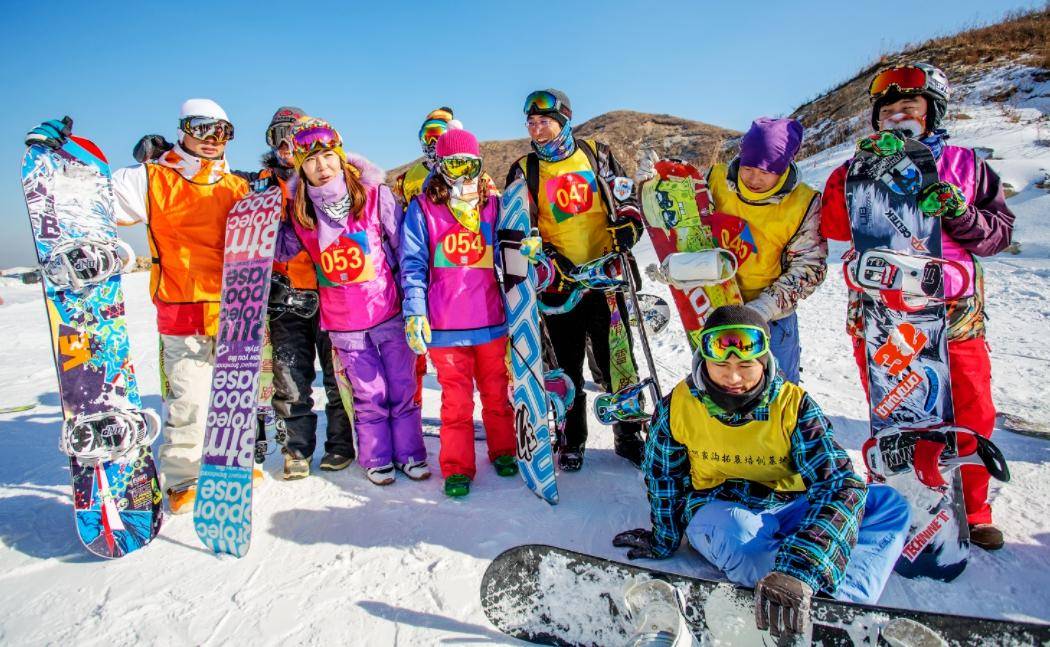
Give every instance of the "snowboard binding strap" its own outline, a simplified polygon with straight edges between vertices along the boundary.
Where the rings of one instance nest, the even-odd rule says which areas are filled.
[[[135,254],[128,244],[117,238],[102,238],[86,237],[66,241],[55,246],[41,265],[41,272],[48,282],[59,289],[78,291],[102,282],[129,269],[134,265],[136,258]]]
[[[736,275],[738,264],[736,256],[730,251],[720,248],[694,252],[676,252],[667,256],[659,266],[651,264],[646,267],[646,274],[651,280],[667,284],[687,292],[695,288],[717,285],[731,279]]]
[[[617,392],[603,394],[596,397],[594,403],[594,411],[596,416],[603,425],[610,425],[620,422],[647,422],[653,414],[647,411],[646,392],[655,404],[659,398],[655,383],[651,378],[643,379],[639,384],[630,385]]]
[[[902,312],[915,312],[934,304],[943,303],[961,298],[969,288],[969,277],[964,267],[955,260],[907,254],[884,248],[873,248],[859,255],[852,249],[843,265],[844,276],[848,287],[855,291],[863,292],[882,301],[888,308]],[[944,271],[948,266],[964,279],[961,287],[952,295],[943,295],[943,281]]]
[[[66,421],[60,436],[60,450],[70,456],[82,461],[114,460],[135,448],[151,445],[158,435],[161,427],[160,420],[156,413],[149,409],[117,410],[81,415]]]

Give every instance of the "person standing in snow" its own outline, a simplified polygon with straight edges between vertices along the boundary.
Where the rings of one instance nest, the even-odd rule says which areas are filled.
[[[921,63],[882,68],[868,85],[872,106],[870,122],[875,134],[863,138],[858,145],[890,155],[902,149],[905,143],[893,130],[908,131],[931,149],[937,161],[939,181],[920,196],[920,208],[927,216],[941,218],[942,256],[963,266],[966,276],[960,276],[955,266],[944,268],[944,294],[957,296],[947,299],[948,354],[955,423],[990,439],[994,428],[996,413],[991,394],[991,364],[986,340],[982,267],[977,257],[994,255],[1009,246],[1015,218],[1006,203],[1000,178],[972,149],[947,145],[948,132],[942,127],[950,94],[947,76],[936,67]],[[992,522],[992,511],[988,499],[989,472],[980,465],[962,465],[961,472],[971,542],[987,550],[1000,549],[1004,542],[1002,532]],[[827,182],[823,198],[821,230],[828,239],[851,241],[851,228],[845,193],[848,161],[832,173]],[[847,326],[863,386],[867,391],[867,369],[862,314],[863,292],[850,291],[847,312]],[[977,441],[967,433],[958,435],[959,455],[973,454]]]
[[[587,139],[578,143],[572,133],[570,99],[560,90],[537,90],[526,97],[524,111],[533,152],[517,160],[508,172],[506,184],[525,177],[534,207],[533,219],[543,241],[543,252],[555,268],[556,277],[539,298],[548,308],[564,305],[577,283],[572,277],[577,266],[613,252],[628,254],[643,232],[639,203],[633,184],[607,146]],[[578,471],[582,466],[587,437],[586,398],[583,382],[583,364],[588,343],[593,353],[598,374],[593,376],[606,392],[612,390],[610,346],[610,306],[604,293],[590,290],[568,313],[543,315],[557,361],[576,387],[576,397],[568,413],[558,458],[559,467],[565,471]],[[639,424],[622,422],[613,425],[615,452],[636,465],[640,464],[643,446]],[[616,296],[616,307],[625,315],[627,311],[622,294]],[[632,356],[617,364],[636,364]],[[638,273],[633,266],[622,270]]]
[[[292,153],[297,173],[291,178],[292,212],[280,231],[276,260],[288,260],[305,248],[316,268],[319,284],[321,328],[327,331],[352,387],[359,460],[372,484],[387,485],[394,482],[396,468],[414,481],[429,478],[419,405],[415,403],[415,358],[405,339],[396,272],[400,237],[401,212],[391,191],[383,183],[384,173],[364,157],[345,153],[339,133],[323,119],[304,118],[292,127]]]
[[[716,239],[737,257],[738,267],[736,278],[746,305],[758,313],[770,324],[771,350],[787,381],[799,384],[801,350],[796,309],[798,302],[813,293],[826,276],[827,241],[820,232],[820,193],[802,182],[793,160],[802,143],[803,127],[797,120],[762,117],[755,120],[741,141],[739,156],[728,164],[714,165],[707,174],[707,183],[713,202],[712,228]]]
[[[421,192],[410,203],[402,228],[400,279],[404,296],[405,332],[409,346],[419,355],[429,351],[442,390],[440,463],[447,496],[466,496],[476,473],[473,418],[475,382],[480,393],[489,459],[500,476],[512,476],[518,473],[515,457],[516,444],[506,362],[507,328],[501,290],[495,273],[494,234],[500,211],[499,195],[482,178],[482,160],[476,137],[464,129],[449,130],[436,141],[434,169]]]
[[[220,303],[227,214],[237,201],[249,193],[249,183],[229,170],[224,147],[234,137],[234,128],[223,109],[210,99],[189,99],[180,106],[178,142],[154,161],[114,171],[112,177],[117,223],[123,225],[146,223],[152,259],[150,293],[157,312],[165,416],[164,441],[159,451],[161,484],[169,498],[169,508],[174,515],[193,510],[209,404]],[[71,132],[72,120],[46,122],[28,134],[25,143],[60,147]],[[259,479],[263,473],[256,468],[252,476]]]
[[[871,604],[878,600],[904,544],[909,524],[909,504],[889,486],[867,485],[854,470],[846,452],[834,440],[832,426],[812,397],[778,372],[766,320],[749,306],[733,305],[717,308],[705,323],[690,375],[658,403],[649,430],[643,467],[651,510],[652,528],[625,531],[614,538],[613,545],[628,548],[627,558],[664,559],[676,552],[684,533],[690,545],[734,583],[755,588],[756,626],[773,634],[806,634],[811,596],[819,593],[841,600]]]

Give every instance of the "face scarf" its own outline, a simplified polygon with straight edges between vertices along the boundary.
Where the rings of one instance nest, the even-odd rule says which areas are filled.
[[[562,128],[561,132],[557,137],[546,143],[541,145],[533,141],[530,143],[533,149],[541,160],[548,162],[556,162],[566,159],[574,153],[576,148],[572,132],[571,121],[567,121]]]
[[[747,414],[761,399],[767,386],[767,371],[763,371],[763,376],[755,387],[748,391],[738,394],[730,394],[721,389],[710,377],[707,371],[706,364],[701,364],[700,376],[707,397],[720,409],[729,415]]]
[[[473,233],[478,233],[480,228],[480,213],[478,207],[479,197],[479,177],[469,181],[465,178],[460,178],[454,183],[450,183],[450,197],[448,207],[459,224]]]
[[[225,157],[215,160],[198,157],[185,150],[180,143],[176,143],[173,148],[162,155],[156,162],[160,165],[173,169],[188,181],[197,184],[215,184],[230,172]]]

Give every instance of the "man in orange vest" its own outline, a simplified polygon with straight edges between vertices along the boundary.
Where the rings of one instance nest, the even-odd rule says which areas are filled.
[[[226,143],[232,139],[235,131],[224,110],[210,99],[189,99],[180,108],[178,143],[160,153],[155,160],[112,172],[117,222],[122,225],[146,223],[152,259],[150,293],[156,309],[161,346],[162,393],[165,403],[164,441],[160,450],[160,477],[174,515],[192,510],[208,412],[221,293],[226,218],[233,205],[250,191],[247,181],[230,172],[225,156]]]

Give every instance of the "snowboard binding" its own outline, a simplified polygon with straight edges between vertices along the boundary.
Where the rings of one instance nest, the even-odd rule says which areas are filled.
[[[160,420],[156,413],[149,409],[138,410],[116,410],[83,415],[69,420],[64,424],[59,443],[60,450],[70,456],[84,462],[91,462],[103,460],[111,461],[138,447],[151,445],[158,435],[161,427]]]
[[[642,380],[639,384],[630,385],[614,393],[608,393],[597,396],[594,403],[594,411],[596,416],[602,424],[610,425],[620,422],[647,422],[651,417],[651,412],[646,411],[647,404],[646,392],[655,403],[659,398],[655,382],[650,378]]]
[[[916,312],[931,305],[957,299],[964,295],[969,287],[968,275],[963,266],[955,261],[936,257],[911,255],[884,248],[872,248],[860,254],[852,253],[842,265],[847,285],[852,290],[863,292],[880,300],[891,309],[903,312]],[[963,280],[961,287],[952,295],[943,295],[944,270],[950,266]]]
[[[717,285],[734,278],[738,268],[738,261],[733,252],[720,248],[695,252],[678,252],[668,255],[658,267],[655,263],[646,266],[646,274],[653,281],[670,285],[684,291],[688,291],[696,288]]]
[[[625,606],[635,624],[634,631],[627,644],[633,647],[694,647],[698,644],[691,632],[684,615],[685,602],[679,590],[664,580],[653,579],[637,581],[627,587],[624,592]]]
[[[551,411],[554,417],[555,426],[559,432],[563,431],[565,426],[567,413],[572,408],[576,394],[576,388],[563,369],[554,369],[546,372],[544,376],[545,387]]]
[[[65,241],[55,246],[41,266],[41,272],[48,282],[59,289],[79,291],[102,282],[129,269],[134,265],[136,257],[129,245],[118,238],[106,239],[87,237]]]
[[[950,469],[963,465],[977,465],[986,469],[991,476],[1002,482],[1009,482],[1010,474],[1006,461],[1001,451],[992,441],[967,428],[954,425],[940,425],[924,428],[888,428],[866,441],[862,448],[865,463],[874,481],[885,482],[888,477],[913,470],[921,483],[934,490],[947,493],[948,485],[941,472],[942,468]],[[958,449],[958,435],[967,435],[975,439],[975,449],[971,453],[960,455]]]
[[[290,313],[301,318],[311,318],[317,313],[319,305],[318,293],[313,290],[303,290],[292,287],[290,280],[287,276],[274,272],[271,278],[271,287],[268,302],[268,309],[276,318],[286,313]]]

